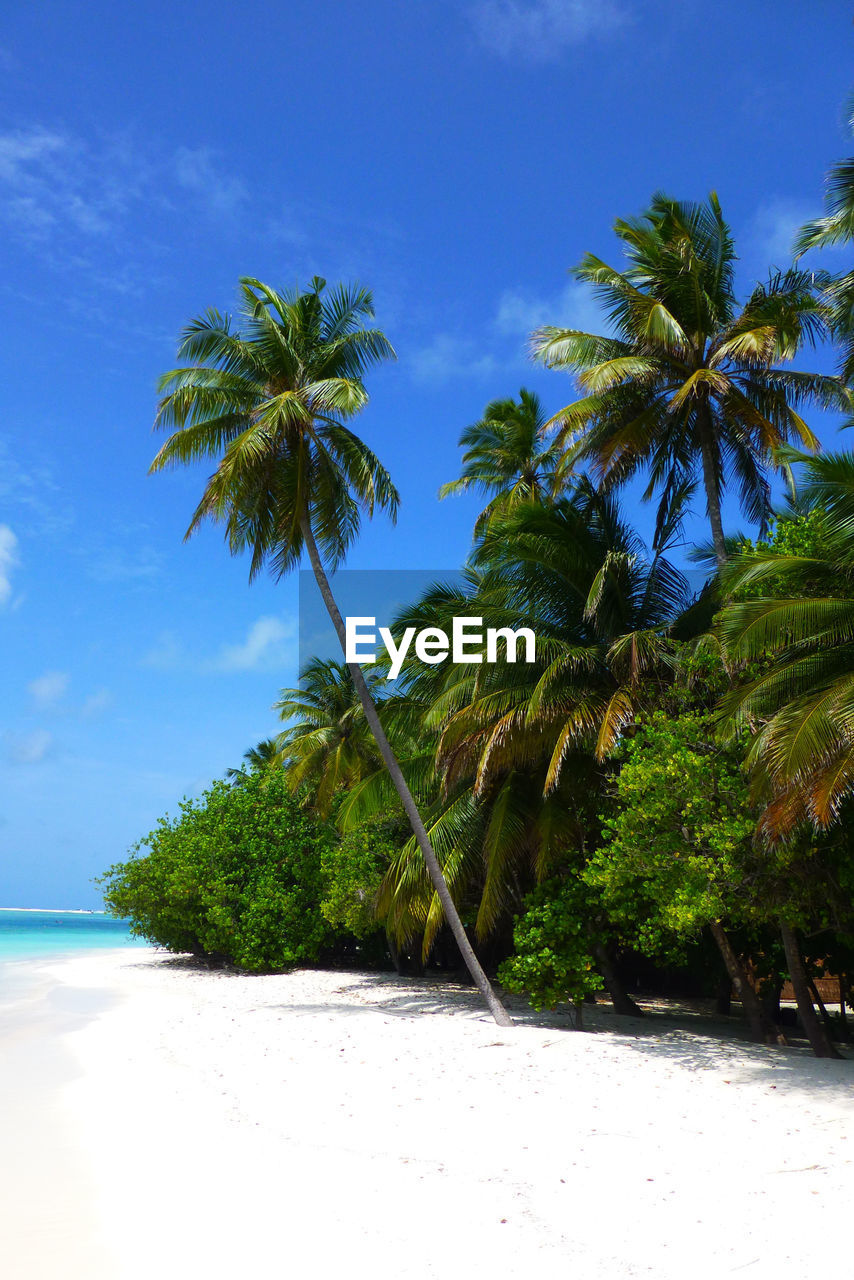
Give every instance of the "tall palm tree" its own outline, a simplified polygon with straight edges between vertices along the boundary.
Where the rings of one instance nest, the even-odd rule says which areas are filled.
[[[394,517],[400,500],[389,476],[367,445],[344,424],[368,402],[363,375],[374,365],[395,355],[382,331],[364,326],[374,315],[370,291],[341,285],[326,293],[326,282],[316,276],[307,290],[278,291],[248,276],[240,281],[243,332],[234,331],[230,318],[212,309],[188,324],[177,352],[186,363],[161,377],[157,426],[174,430],[151,464],[154,471],[211,457],[218,459],[186,534],[190,537],[206,519],[222,522],[231,553],[250,550],[250,580],[266,563],[279,578],[297,565],[305,551],[341,645],[345,649],[345,625],[333,595],[324,562],[334,569],[359,530],[361,515],[380,507]],[[466,964],[497,1022],[512,1023],[494,992],[466,936],[415,803],[382,726],[361,667],[351,663],[350,671],[368,722],[403,805]]]
[[[823,310],[816,290],[823,282],[812,273],[793,269],[773,274],[766,284],[758,284],[740,310],[734,291],[735,252],[731,233],[714,193],[705,204],[680,203],[659,193],[641,219],[617,220],[614,228],[630,265],[621,271],[588,253],[574,271],[575,278],[592,285],[608,316],[614,336],[601,336],[566,328],[542,327],[532,337],[533,353],[549,367],[573,371],[583,396],[554,416],[571,460],[589,459],[607,484],[620,484],[642,469],[649,475],[645,498],[660,493],[659,519],[663,519],[676,489],[701,476],[717,562],[720,568],[727,558],[720,504],[725,483],[735,479],[745,513],[762,527],[769,512],[768,468],[781,445],[792,438],[811,451],[819,444],[798,410],[804,405],[849,408],[849,396],[838,379],[783,367],[824,331]]]
[[[322,816],[327,816],[334,798],[341,789],[350,789],[364,777],[382,767],[379,751],[369,728],[349,667],[345,663],[313,658],[300,670],[300,687],[283,689],[274,707],[283,720],[292,722],[278,738],[279,751],[290,760],[286,779],[295,792],[307,783],[311,790],[312,804]],[[378,701],[379,677],[366,671],[365,678],[372,697]]]
[[[736,556],[724,582],[730,602],[720,618],[720,633],[732,662],[760,662],[759,674],[736,688],[724,704],[726,722],[732,731],[752,731],[753,738],[748,760],[753,768],[758,796],[767,802],[763,824],[772,835],[787,832],[805,818],[822,827],[833,821],[844,798],[854,792],[854,486],[854,455],[845,452],[805,460],[806,480],[800,495],[824,512],[820,542],[809,554],[794,555],[773,550]]]
[[[811,250],[854,243],[854,157],[849,157],[832,167],[827,176],[825,202],[827,211],[825,215],[808,223],[799,231],[795,244],[795,251],[798,257]],[[847,385],[854,381],[854,269],[828,280],[826,286],[831,326],[843,343],[841,367],[841,376]],[[854,132],[854,98],[849,105],[849,125]]]
[[[481,536],[494,515],[522,501],[547,499],[552,495],[556,481],[555,471],[559,450],[555,443],[544,443],[542,439],[546,422],[539,397],[522,387],[518,401],[511,398],[489,402],[480,420],[464,430],[459,443],[464,448],[462,473],[459,479],[445,484],[439,490],[440,498],[472,490],[489,495],[490,501],[475,523],[475,537]]]

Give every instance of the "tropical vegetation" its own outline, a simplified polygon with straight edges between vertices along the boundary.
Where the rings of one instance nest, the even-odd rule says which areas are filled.
[[[399,676],[318,653],[276,700],[281,732],[247,751],[243,765],[154,831],[104,880],[108,905],[157,942],[252,969],[282,969],[336,955],[419,973],[425,965],[468,971],[498,1022],[509,1020],[487,974],[541,1008],[567,1003],[580,1027],[584,1005],[606,992],[617,1013],[640,1017],[644,984],[715,999],[722,1017],[736,998],[752,1037],[774,1043],[792,1034],[780,1002],[785,983],[813,1052],[830,1057],[847,1037],[854,945],[854,454],[820,448],[818,413],[852,416],[854,372],[854,273],[837,274],[794,257],[854,241],[854,161],[830,173],[826,214],[799,233],[791,264],[738,293],[736,242],[716,195],[696,204],[657,194],[643,213],[614,223],[624,262],[617,268],[588,253],[574,271],[602,306],[601,333],[543,325],[530,338],[535,361],[574,379],[573,400],[550,414],[532,390],[492,400],[461,436],[462,467],[439,494],[477,493],[483,502],[464,567],[402,608],[391,629],[449,627],[454,617],[479,617],[487,627],[536,632],[534,661],[405,661]],[[380,461],[347,424],[367,404],[366,373],[393,354],[365,289],[322,282],[284,292],[244,278],[239,325],[214,310],[189,323],[179,345],[180,367],[163,376],[157,423],[171,432],[152,469],[213,458],[215,465],[189,526],[221,521],[231,553],[249,552],[250,577],[266,566],[279,578],[307,557],[343,648],[344,624],[331,587],[365,515],[397,513],[398,493]],[[641,537],[627,494],[657,502],[650,536]],[[685,543],[698,503],[709,521],[711,547]],[[837,984],[839,1013],[827,1009],[827,975]],[[730,526],[735,505],[755,534]],[[820,371],[831,348],[837,373]]]

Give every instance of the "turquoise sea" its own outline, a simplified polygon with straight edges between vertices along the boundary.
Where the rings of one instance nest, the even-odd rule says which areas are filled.
[[[97,912],[53,911],[0,909],[0,961],[13,961],[85,950],[145,945],[141,940],[132,938],[125,923]]]

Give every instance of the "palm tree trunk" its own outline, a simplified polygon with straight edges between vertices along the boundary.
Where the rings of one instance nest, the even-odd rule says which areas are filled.
[[[761,1003],[748,978],[745,970],[720,922],[712,922],[709,926],[711,934],[719,949],[737,996],[741,1002],[753,1039],[758,1042],[773,1043],[778,1041],[779,1033],[764,1013]]]
[[[701,447],[703,477],[707,503],[707,510],[710,522],[715,555],[719,571],[723,568],[727,557],[721,514],[720,498],[716,481],[716,472],[710,436],[710,431],[708,436],[704,434]]]
[[[821,1058],[837,1058],[841,1056],[834,1047],[816,1013],[809,989],[809,984],[798,938],[793,928],[788,923],[780,922],[780,927],[786,958],[787,966],[797,1002],[798,1016],[815,1056]]]
[[[374,703],[360,667],[357,663],[349,663],[349,668],[367,720],[410,823],[445,915],[467,968],[497,1024],[504,1027],[512,1026],[513,1022],[500,1001],[479,962],[464,929],[430,840],[396,757],[383,729]],[[323,566],[312,531],[309,517],[305,512],[300,521],[301,530],[319,589],[343,650],[346,655],[346,629]]]

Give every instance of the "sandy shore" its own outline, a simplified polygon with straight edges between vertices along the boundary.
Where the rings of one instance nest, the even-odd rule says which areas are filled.
[[[4,1273],[17,1280],[143,1280],[176,1278],[395,1276],[423,1280],[481,1275],[592,1280],[628,1277],[808,1276],[839,1263],[848,1242],[854,1151],[854,1061],[819,1062],[798,1051],[720,1042],[703,1022],[633,1021],[597,1009],[586,1034],[574,1033],[561,1017],[532,1017],[513,1031],[500,1031],[484,1016],[472,991],[390,978],[320,971],[257,979],[203,971],[147,953],[124,950],[46,963],[1,1013],[4,1165],[0,1181]]]

